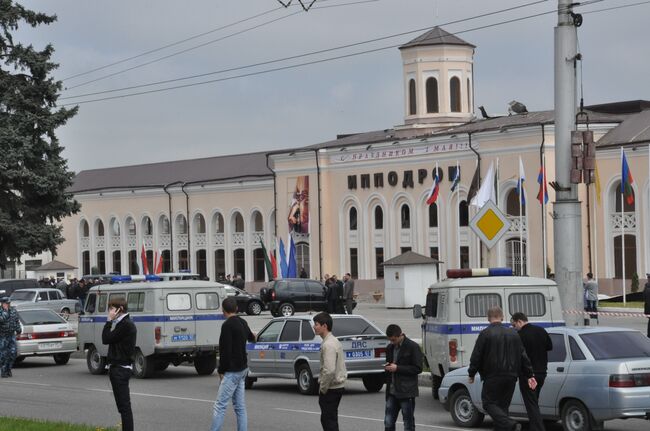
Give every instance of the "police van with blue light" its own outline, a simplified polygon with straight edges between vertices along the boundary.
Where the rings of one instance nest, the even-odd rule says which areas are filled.
[[[320,347],[322,340],[313,330],[313,316],[309,315],[274,318],[257,335],[256,342],[247,344],[249,373],[246,382],[247,389],[252,388],[255,382],[263,378],[273,378],[296,379],[298,391],[305,395],[317,393],[320,364]],[[368,392],[379,392],[384,384],[384,365],[386,361],[386,350],[388,339],[382,330],[360,315],[334,315],[332,333],[341,342],[345,357],[345,364],[349,378],[361,378],[365,387]]]
[[[87,367],[91,374],[102,374],[106,372],[106,356],[109,348],[102,343],[101,333],[107,318],[107,305],[112,298],[123,297],[127,302],[127,311],[137,328],[136,350],[133,371],[136,378],[147,378],[171,365],[177,366],[184,362],[193,363],[198,375],[211,375],[216,367],[216,356],[221,326],[225,320],[220,304],[226,296],[224,286],[215,282],[192,280],[164,281],[157,275],[135,276],[112,276],[111,283],[93,286],[88,293],[83,313],[79,318],[78,333],[78,348],[86,352]]]
[[[542,278],[513,276],[511,268],[479,268],[477,269],[451,269],[447,271],[447,279],[432,285],[428,288],[425,306],[418,305],[414,307],[414,318],[423,318],[422,329],[422,340],[426,361],[431,371],[433,396],[437,399],[442,378],[447,372],[468,365],[473,348],[479,333],[488,326],[487,317],[487,310],[495,305],[504,309],[504,324],[508,324],[513,312],[524,312],[528,317],[530,322],[543,327],[565,326],[557,285],[551,280]]]

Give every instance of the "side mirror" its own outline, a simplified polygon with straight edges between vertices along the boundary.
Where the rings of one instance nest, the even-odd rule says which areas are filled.
[[[412,311],[413,313],[413,318],[415,319],[419,319],[424,317],[423,313],[422,312],[422,306],[419,304],[415,304]]]

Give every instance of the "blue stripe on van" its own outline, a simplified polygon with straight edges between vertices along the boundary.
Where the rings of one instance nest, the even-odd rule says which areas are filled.
[[[307,343],[292,343],[272,342],[266,343],[263,342],[259,343],[247,343],[246,348],[248,351],[271,350],[292,351],[315,352],[319,352],[321,343],[315,343],[311,342]]]
[[[205,314],[201,315],[175,315],[167,316],[159,315],[137,316],[129,316],[133,322],[172,322],[195,321],[216,321],[225,320],[225,316],[222,314]],[[108,320],[106,316],[83,316],[79,318],[79,323],[104,323]]]
[[[452,334],[456,335],[461,334],[478,334],[490,324],[484,323],[462,324],[436,323],[427,323],[422,326],[425,326],[425,331],[429,333],[446,334]],[[543,322],[533,321],[532,324],[546,328],[561,326],[565,326],[565,322]],[[509,327],[512,325],[503,323],[503,326]]]

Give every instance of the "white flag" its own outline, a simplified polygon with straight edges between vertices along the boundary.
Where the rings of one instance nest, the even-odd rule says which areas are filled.
[[[471,200],[470,205],[478,206],[479,209],[486,204],[489,200],[496,201],[494,185],[495,179],[494,164],[495,163],[491,162],[487,173],[483,179],[483,182],[480,188],[475,197]]]

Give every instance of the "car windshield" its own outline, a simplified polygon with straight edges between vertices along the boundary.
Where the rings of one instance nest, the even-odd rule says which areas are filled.
[[[31,291],[25,291],[17,290],[12,293],[11,297],[10,297],[12,301],[31,301],[33,300],[35,296],[35,292]]]
[[[635,331],[618,331],[614,332],[605,332],[585,334],[580,335],[580,337],[596,360],[618,359],[631,358],[650,357],[650,339],[639,332]]]
[[[383,335],[380,331],[375,328],[371,323],[362,318],[339,318],[341,319],[334,318],[332,332],[335,337],[342,337],[356,335]]]
[[[52,311],[44,309],[42,310],[27,310],[19,312],[19,318],[22,324],[25,325],[53,324],[66,323],[64,319]]]

